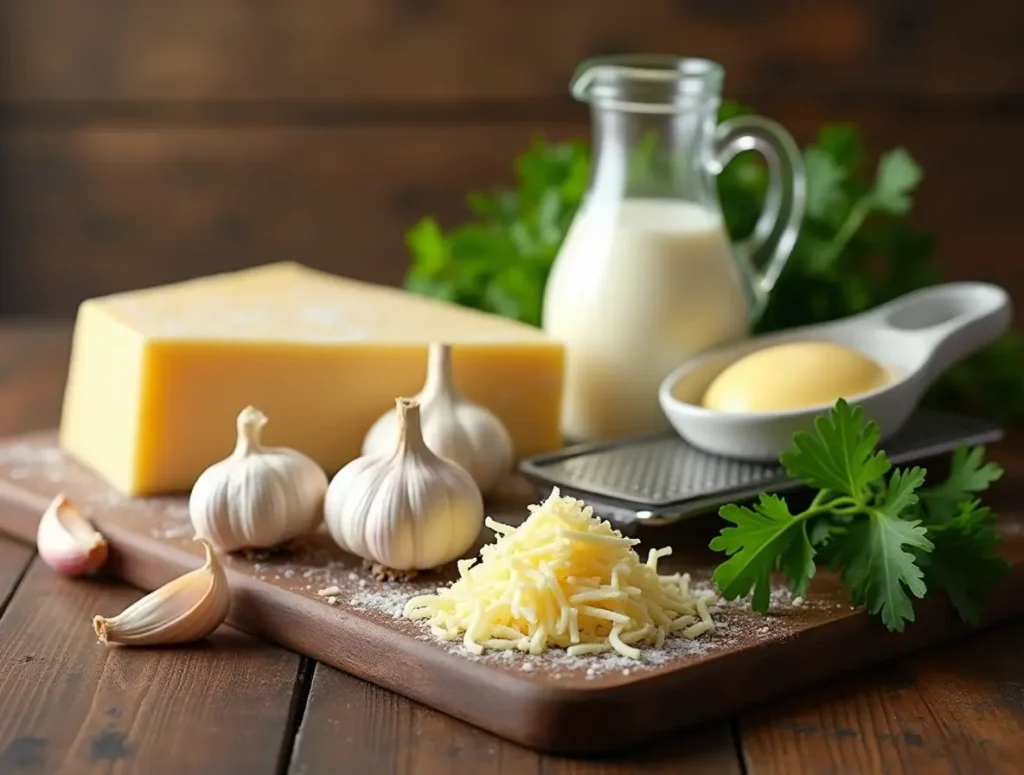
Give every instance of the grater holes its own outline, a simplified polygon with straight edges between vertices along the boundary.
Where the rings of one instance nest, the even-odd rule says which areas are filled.
[[[663,509],[667,507],[681,507],[685,502],[706,499],[725,503],[739,491],[776,490],[787,485],[788,479],[782,465],[723,459],[697,450],[673,434],[658,437],[619,442],[578,452],[534,466],[534,470],[553,484],[628,503],[635,510]],[[921,410],[898,435],[881,445],[895,464],[925,454],[949,451],[960,441],[970,444],[985,443],[1001,436],[998,427],[982,420]]]

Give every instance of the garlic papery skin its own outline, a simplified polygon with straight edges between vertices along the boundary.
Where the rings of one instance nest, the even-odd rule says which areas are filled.
[[[47,565],[56,572],[70,576],[77,576],[97,570],[106,561],[108,554],[108,545],[105,539],[80,512],[77,507],[62,494],[58,494],[50,503],[44,512],[37,529],[37,548],[40,556]]]
[[[454,380],[450,344],[434,343],[429,348],[426,382],[416,398],[420,405],[422,435],[427,445],[434,453],[455,462],[468,471],[484,495],[492,494],[510,472],[513,460],[513,445],[509,433],[499,418],[491,411],[466,399],[458,390]],[[363,455],[379,454],[392,449],[397,437],[397,413],[392,409],[373,425],[364,440]]]
[[[230,603],[230,593],[226,575],[209,542],[205,539],[197,537],[205,548],[205,562],[203,566],[185,574],[143,597],[114,618],[94,617],[93,624],[96,634],[102,642],[141,646],[178,644],[201,639],[212,633],[226,618]]]
[[[433,569],[462,556],[476,540],[483,522],[483,501],[479,490],[468,472],[456,463],[439,456],[428,448],[421,433],[419,404],[415,400],[401,398],[396,401],[397,428],[388,453],[363,456],[343,467],[332,480],[325,501],[325,520],[332,537],[345,550],[390,569],[400,571]]]
[[[197,536],[206,538],[220,551],[271,548],[313,530],[322,518],[323,501],[328,485],[327,476],[316,462],[296,450],[260,446],[260,433],[268,418],[260,411],[249,405],[237,417],[237,445],[231,456],[209,467],[197,479],[189,497],[189,513]]]

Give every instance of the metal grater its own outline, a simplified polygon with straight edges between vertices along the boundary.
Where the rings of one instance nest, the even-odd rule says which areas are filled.
[[[779,492],[799,487],[779,465],[727,459],[697,450],[672,432],[606,443],[579,445],[523,461],[519,470],[541,488],[559,487],[563,492],[587,501],[605,516],[618,522],[642,521],[646,524],[664,524],[763,492]],[[987,444],[1002,438],[1002,429],[986,420],[930,410],[918,410],[900,432],[881,445],[895,464],[949,452],[961,444]]]

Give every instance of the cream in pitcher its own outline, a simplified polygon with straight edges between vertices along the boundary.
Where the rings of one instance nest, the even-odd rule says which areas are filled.
[[[744,336],[749,312],[719,216],[697,204],[650,199],[629,199],[603,224],[585,218],[570,233],[549,280],[544,313],[544,328],[568,345],[563,430],[569,438],[609,438],[662,428],[663,416],[655,397],[661,380],[686,357],[721,342]]]
[[[705,60],[625,56],[584,62],[573,81],[573,95],[592,104],[594,150],[589,188],[555,262],[545,290],[543,325],[547,332],[567,345],[566,379],[562,418],[563,432],[570,440],[597,440],[658,431],[669,427],[656,400],[659,384],[679,363],[704,350],[746,335],[790,252],[803,211],[804,182],[799,152],[789,135],[774,123],[758,118],[738,118],[716,126],[722,76],[721,67]],[[764,154],[772,178],[765,209],[748,243],[731,247],[723,224],[713,177],[738,151],[757,150]],[[746,256],[767,255],[765,274],[755,274]]]

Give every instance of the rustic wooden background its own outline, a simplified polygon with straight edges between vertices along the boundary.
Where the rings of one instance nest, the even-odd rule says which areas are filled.
[[[726,95],[747,100],[807,141],[823,119],[860,123],[875,150],[905,144],[926,169],[915,220],[941,234],[941,255],[952,276],[999,281],[1024,296],[1019,250],[1021,187],[1024,176],[1024,4],[1007,0],[673,0],[344,0],[0,0],[0,314],[70,315],[82,297],[281,259],[293,259],[364,279],[398,283],[406,265],[403,230],[424,213],[457,224],[466,190],[509,182],[513,157],[538,132],[557,139],[586,132],[586,108],[567,99],[566,84],[578,60],[597,53],[651,51],[709,56],[727,65]]]

